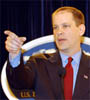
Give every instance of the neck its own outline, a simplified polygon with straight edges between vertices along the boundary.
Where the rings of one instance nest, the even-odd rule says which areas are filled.
[[[81,50],[81,48],[76,49],[78,48],[74,49],[68,50],[60,50],[60,52],[68,56],[72,56]]]

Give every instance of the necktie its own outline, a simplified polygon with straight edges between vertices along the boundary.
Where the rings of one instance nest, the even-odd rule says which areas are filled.
[[[73,82],[73,69],[71,64],[72,60],[72,58],[70,56],[68,59],[68,63],[65,68],[66,69],[66,73],[64,79],[64,94],[65,100],[72,100],[72,96]]]

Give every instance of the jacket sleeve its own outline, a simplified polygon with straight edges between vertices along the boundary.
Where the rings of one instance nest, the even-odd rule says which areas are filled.
[[[32,57],[30,57],[30,58],[24,66],[23,60],[23,56],[21,56],[20,61],[20,65],[18,67],[14,68],[10,65],[9,60],[8,61],[6,69],[6,73],[9,84],[12,88],[19,89],[33,89],[34,88],[35,78],[36,73],[35,68],[37,65],[37,63],[36,63],[34,58]]]

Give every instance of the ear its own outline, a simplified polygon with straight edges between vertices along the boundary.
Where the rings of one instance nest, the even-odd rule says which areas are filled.
[[[80,36],[83,36],[85,32],[85,26],[86,25],[83,24],[79,25],[80,32]]]

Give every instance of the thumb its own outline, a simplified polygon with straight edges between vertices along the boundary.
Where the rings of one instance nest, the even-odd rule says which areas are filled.
[[[26,37],[20,37],[20,39],[23,43],[24,42],[26,41]]]

